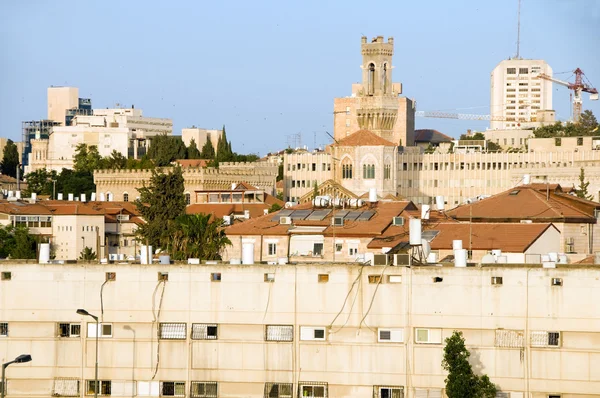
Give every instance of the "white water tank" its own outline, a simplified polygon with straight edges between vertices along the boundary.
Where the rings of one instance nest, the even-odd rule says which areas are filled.
[[[140,251],[140,263],[143,264],[152,264],[153,250],[152,246],[150,246],[142,245]]]
[[[10,198],[14,196],[14,192],[12,191],[8,191],[8,197]]]
[[[458,250],[463,248],[462,244],[462,240],[453,240],[452,245],[453,250]]]
[[[426,257],[428,257],[431,251],[430,243],[427,239],[423,239],[421,240],[422,244],[423,255]]]
[[[58,193],[57,196],[57,200],[62,201],[63,199],[63,195],[62,193]]]
[[[242,264],[247,265],[254,264],[254,243],[248,242],[246,242],[242,244]]]
[[[163,265],[167,265],[170,264],[170,256],[168,255],[163,255],[159,256],[159,263]]]
[[[249,219],[250,217],[250,211],[248,210],[244,210],[244,217],[245,219]]]
[[[467,250],[465,249],[457,249],[459,250],[454,250],[454,257],[455,267],[466,267],[467,265]]]
[[[417,246],[422,244],[421,223],[421,219],[415,218],[409,218],[409,242],[411,246]]]
[[[112,202],[114,199],[114,195],[111,193],[107,193],[106,198],[106,199],[108,202]]]
[[[83,192],[80,196],[80,201],[82,202],[86,202],[86,194],[84,193]]]
[[[45,264],[49,263],[50,259],[50,244],[48,243],[42,243],[41,245],[40,243],[39,254],[39,263],[41,264]]]
[[[104,202],[105,200],[105,195],[104,193],[100,193],[99,197],[99,201]]]
[[[232,183],[231,185],[231,189],[232,191],[236,189],[236,183]]]
[[[523,184],[525,185],[529,185],[531,182],[531,178],[530,174],[525,174],[523,177]]]
[[[15,193],[15,195],[17,199],[21,199],[21,191],[19,190],[18,189]]]
[[[92,201],[96,201],[96,193],[94,192],[91,193],[91,198],[90,200]]]
[[[436,196],[436,206],[438,211],[442,211],[445,209],[445,205],[444,196]]]
[[[438,253],[434,252],[432,252],[428,254],[427,259],[427,263],[431,264],[439,262],[438,261]]]
[[[369,202],[377,202],[377,192],[376,188],[370,188],[369,191]]]
[[[68,201],[73,201],[74,199],[74,195],[73,193],[69,193],[68,196]]]
[[[429,219],[430,209],[430,205],[423,204],[421,208],[421,218],[424,219]]]
[[[552,252],[554,253],[548,253],[550,260],[550,261],[554,262],[558,262],[558,253]]]
[[[31,197],[32,201],[35,201],[33,202],[37,201],[37,193],[33,192],[35,193],[31,193]]]
[[[223,224],[226,225],[231,225],[231,216],[227,215],[226,215],[224,216],[223,217]]]

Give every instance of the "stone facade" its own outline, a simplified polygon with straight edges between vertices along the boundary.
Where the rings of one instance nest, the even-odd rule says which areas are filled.
[[[185,189],[185,194],[190,196],[189,204],[196,204],[195,190],[216,190],[229,189],[234,183],[245,182],[270,194],[275,194],[276,179],[278,172],[278,167],[274,164],[262,162],[247,163],[243,162],[222,162],[218,168],[183,168],[183,173]],[[149,183],[153,170],[97,170],[93,173],[98,198],[102,195],[109,201],[124,201],[127,193],[127,200],[132,201],[140,196],[138,189]],[[169,172],[171,168],[163,168],[163,172]]]

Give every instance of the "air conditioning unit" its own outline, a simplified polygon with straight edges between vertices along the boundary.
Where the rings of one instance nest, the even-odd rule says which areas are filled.
[[[398,226],[403,226],[404,224],[404,218],[402,217],[393,217],[393,225]]]
[[[342,217],[333,217],[332,220],[332,225],[335,226],[343,226],[344,224],[344,218]]]
[[[377,266],[386,265],[384,266],[390,265],[390,256],[387,254],[375,254],[374,257],[373,265]]]
[[[289,225],[293,222],[292,221],[291,217],[281,217],[280,220],[280,224],[285,225]]]
[[[114,272],[106,272],[105,277],[106,275],[106,281],[116,281],[116,273]]]
[[[525,224],[531,224],[532,222],[532,220],[520,220],[520,223]]]
[[[405,266],[409,265],[410,255],[408,254],[394,254],[394,265],[397,266]]]

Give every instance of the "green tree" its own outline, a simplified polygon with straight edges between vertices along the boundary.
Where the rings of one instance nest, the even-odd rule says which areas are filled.
[[[175,137],[164,134],[160,134],[153,138],[147,153],[149,158],[154,161],[155,166],[160,167],[166,166],[177,159],[185,159],[187,155],[187,149],[180,137]]]
[[[276,180],[277,182],[283,180],[284,174],[284,165],[282,164],[281,163],[278,167],[278,174]]]
[[[589,200],[593,200],[593,196],[589,194],[588,189],[590,183],[585,178],[585,172],[583,166],[581,169],[580,167],[579,182],[579,186],[575,193],[576,193],[576,196],[580,198]]]
[[[201,155],[200,153],[200,158],[203,159],[214,159],[215,157],[215,150],[213,145],[211,141],[207,140],[205,144],[203,145]]]
[[[231,150],[231,144],[227,140],[225,125],[224,127],[223,125],[222,134],[219,138],[216,151],[215,160],[217,164],[220,162],[228,162],[233,160],[233,153]]]
[[[489,379],[487,375],[480,376],[474,375],[471,365],[468,360],[470,354],[465,345],[465,341],[462,332],[454,331],[453,335],[445,339],[444,356],[441,364],[448,374],[445,380],[446,386],[446,395],[450,398],[494,398],[496,393],[497,388]]]
[[[594,133],[600,135],[599,126],[598,122],[595,116],[591,110],[586,110],[582,112],[579,120],[579,124],[582,130],[588,134],[585,135],[593,135]]]
[[[4,228],[0,227],[0,258],[25,259],[36,259],[36,249],[37,243],[35,238],[29,234],[29,231],[27,227],[19,226],[15,227],[9,225]]]
[[[27,182],[27,187],[24,192],[24,195],[30,197],[33,192],[39,195],[52,195],[54,186],[53,181],[58,181],[59,176],[55,170],[49,172],[44,168],[35,171],[26,175],[25,178]]]
[[[96,254],[92,249],[92,248],[86,246],[82,251],[79,258],[80,260],[89,261],[87,262],[92,261],[97,259],[97,255]]]
[[[132,158],[127,159],[126,166],[124,168],[129,169],[150,170],[155,168],[154,162],[146,155],[145,155],[140,159],[130,159]]]
[[[486,141],[487,143],[487,150],[490,151],[501,151],[501,147],[497,144],[490,140],[486,140],[486,139],[485,135],[481,132],[477,132],[471,136],[464,134],[460,136],[459,140],[473,140]]]
[[[83,143],[76,145],[74,157],[74,170],[77,172],[87,173],[91,175],[94,170],[101,169],[103,165],[103,160],[98,151],[97,146],[93,145],[89,146]]]
[[[62,193],[66,196],[67,194],[72,193],[77,197],[83,193],[86,194],[87,198],[91,198],[91,193],[96,191],[96,187],[94,183],[92,172],[82,171],[76,171],[68,169],[63,169],[57,179],[56,186],[56,193]]]
[[[12,233],[12,229],[13,229],[12,225],[4,227],[0,226],[0,258],[5,258],[9,257],[11,251],[15,245],[15,241],[14,236]]]
[[[9,138],[5,147],[4,147],[2,160],[0,163],[0,172],[5,175],[16,177],[16,171],[19,164],[20,163],[17,145]]]
[[[174,220],[178,217],[185,214],[186,202],[184,194],[184,181],[181,168],[176,166],[169,174],[165,174],[160,170],[153,170],[149,185],[139,189],[140,195],[140,199],[136,200],[136,206],[141,215],[146,222],[137,230],[142,242],[152,246],[166,250],[172,245],[172,240],[175,229]]]
[[[282,206],[277,203],[275,203],[271,205],[268,211],[270,213],[272,213],[278,211],[282,209]]]
[[[194,139],[192,138],[190,142],[190,144],[187,148],[187,159],[201,159],[201,154],[197,147],[197,145]]]
[[[211,215],[202,214],[184,215],[178,216],[175,220],[175,230],[173,242],[173,258],[181,260],[188,258],[198,258],[208,260],[217,260],[221,259],[221,251],[228,245],[232,244],[225,234],[223,227],[223,219],[216,219]]]
[[[123,169],[126,167],[128,159],[121,153],[113,149],[110,156],[103,158],[102,164],[103,168],[110,169]]]

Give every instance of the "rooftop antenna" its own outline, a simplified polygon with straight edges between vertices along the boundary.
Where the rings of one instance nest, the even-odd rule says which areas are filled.
[[[520,59],[520,16],[521,0],[518,0],[518,20],[517,39],[517,46],[516,59]]]

